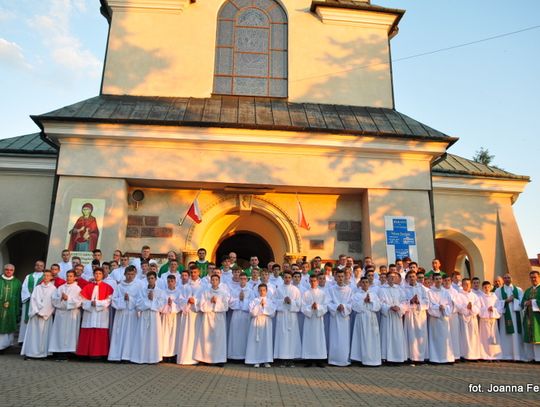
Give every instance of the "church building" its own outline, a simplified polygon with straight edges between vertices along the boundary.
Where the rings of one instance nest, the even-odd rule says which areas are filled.
[[[110,24],[101,88],[95,97],[41,115],[31,116],[41,132],[0,141],[0,183],[3,193],[0,209],[0,260],[17,264],[19,277],[30,271],[34,260],[45,254],[49,264],[60,259],[62,248],[84,253],[99,247],[107,260],[117,248],[136,255],[146,243],[157,256],[172,250],[183,253],[183,263],[196,259],[197,248],[204,247],[212,261],[233,250],[241,260],[258,254],[261,264],[321,256],[323,260],[335,259],[343,253],[358,259],[371,255],[376,265],[387,264],[407,254],[428,270],[434,257],[440,258],[445,271],[461,270],[466,275],[487,279],[510,271],[518,284],[525,284],[530,265],[512,207],[530,179],[448,153],[448,149],[459,140],[395,110],[390,47],[405,10],[380,7],[367,0],[101,0],[103,15]],[[195,202],[202,220],[199,224],[185,214]],[[300,210],[310,227],[298,220]]]

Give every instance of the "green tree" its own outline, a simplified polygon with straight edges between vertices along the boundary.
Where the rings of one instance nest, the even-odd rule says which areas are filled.
[[[482,147],[480,147],[480,149],[476,151],[476,152],[473,158],[473,161],[486,165],[492,165],[493,160],[495,156],[490,154],[488,149],[486,149]]]

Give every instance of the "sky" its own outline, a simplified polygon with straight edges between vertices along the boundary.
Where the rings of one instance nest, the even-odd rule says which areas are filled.
[[[495,156],[493,163],[509,172],[530,176],[532,181],[514,205],[515,214],[530,258],[540,252],[540,164],[540,133],[540,79],[540,0],[377,0],[373,4],[408,10],[400,23],[400,33],[391,41],[392,49],[395,101],[397,110],[460,140],[448,151],[471,159],[482,146]],[[99,14],[99,0],[0,0],[0,139],[40,131],[28,115],[44,113],[97,95],[99,91],[108,30],[107,21]],[[492,37],[496,38],[445,51],[431,52]],[[536,28],[512,34],[532,27]]]

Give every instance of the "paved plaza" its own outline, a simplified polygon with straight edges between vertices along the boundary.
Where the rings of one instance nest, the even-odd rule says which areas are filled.
[[[74,406],[310,406],[376,406],[483,405],[487,406],[540,405],[540,392],[526,391],[527,383],[540,384],[540,365],[525,363],[461,363],[451,366],[434,366],[430,365],[369,368],[357,366],[349,367],[303,368],[300,364],[295,368],[255,368],[229,363],[223,368],[210,366],[142,365],[50,360],[25,360],[14,353],[15,349],[0,357],[0,406]],[[525,392],[488,393],[490,385],[525,385]],[[470,384],[483,386],[484,393],[470,393]]]

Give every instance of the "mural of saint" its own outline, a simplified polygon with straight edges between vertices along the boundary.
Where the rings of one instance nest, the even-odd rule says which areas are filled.
[[[82,207],[82,216],[79,217],[70,231],[70,238],[68,250],[73,251],[86,252],[90,252],[96,249],[99,235],[99,231],[96,219],[92,214],[94,208],[92,204],[87,202]]]

